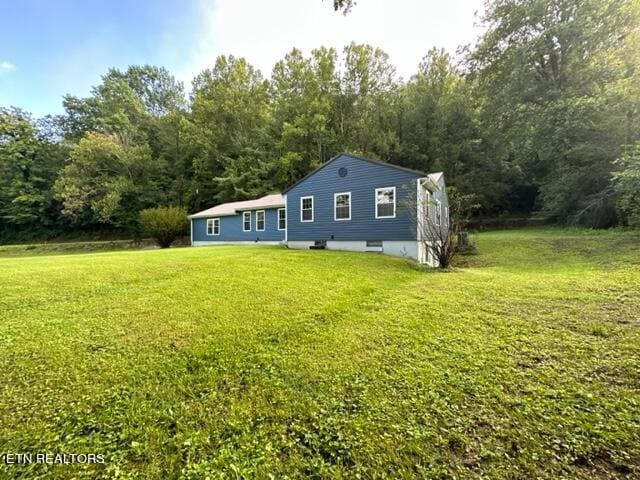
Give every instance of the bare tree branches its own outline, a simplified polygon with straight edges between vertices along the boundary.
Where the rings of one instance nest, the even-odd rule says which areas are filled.
[[[449,267],[453,258],[459,250],[458,245],[459,234],[465,230],[472,212],[479,207],[473,203],[474,195],[461,195],[453,188],[449,189],[448,195],[443,195],[435,184],[429,181],[421,181],[417,193],[407,199],[411,206],[408,210],[419,241],[426,257],[420,260],[434,266],[445,269]]]

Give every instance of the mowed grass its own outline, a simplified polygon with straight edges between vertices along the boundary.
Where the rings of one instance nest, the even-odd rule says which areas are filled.
[[[462,257],[452,272],[425,271],[403,260],[378,255],[328,251],[295,251],[272,247],[233,246],[0,259],[0,452],[104,453],[105,464],[63,465],[0,465],[0,478],[418,478],[632,478],[640,476],[640,234],[629,232],[598,232],[546,229],[492,232],[478,235],[478,256]]]

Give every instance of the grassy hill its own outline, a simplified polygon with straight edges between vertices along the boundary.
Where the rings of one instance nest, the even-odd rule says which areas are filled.
[[[482,233],[478,238],[479,255],[461,258],[453,272],[426,271],[406,261],[378,255],[327,251],[293,251],[272,247],[234,246],[0,259],[0,452],[99,453],[105,455],[105,464],[63,465],[0,465],[0,477],[49,478],[268,478],[299,477],[372,478],[629,478],[640,475],[640,234],[547,229]]]

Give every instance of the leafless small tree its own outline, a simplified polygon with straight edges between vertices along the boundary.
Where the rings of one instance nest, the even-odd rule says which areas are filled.
[[[438,267],[444,269],[449,267],[453,258],[459,251],[459,242],[460,234],[465,231],[471,214],[478,206],[473,204],[474,196],[461,194],[451,187],[447,189],[448,204],[437,199],[433,192],[409,199],[412,205],[417,205],[417,208],[408,208],[413,225],[416,229],[418,238],[422,245],[423,249]]]

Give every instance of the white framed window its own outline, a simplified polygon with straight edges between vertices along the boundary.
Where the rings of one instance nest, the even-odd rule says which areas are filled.
[[[440,200],[436,200],[435,203],[435,225],[439,226],[441,223],[441,211],[442,209]]]
[[[444,224],[447,225],[449,225],[449,210],[448,206],[444,206],[443,209]]]
[[[375,218],[395,218],[396,214],[396,187],[382,187],[375,190]]]
[[[247,211],[243,212],[243,231],[246,232],[251,231],[251,211]]]
[[[343,192],[341,193],[334,193],[334,220],[351,220],[351,192]]]
[[[278,210],[278,230],[285,230],[286,228],[286,210],[285,208],[281,208],[279,209]]]
[[[306,197],[300,197],[300,222],[314,222],[314,196],[308,196]]]
[[[220,219],[218,218],[213,218],[211,219],[207,219],[207,235],[219,235],[220,233]]]
[[[256,211],[256,231],[264,231],[265,229],[265,211],[263,210],[258,210],[260,211]]]

